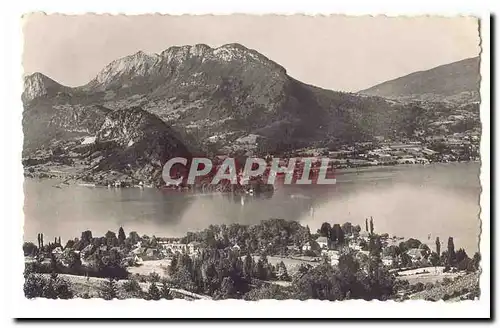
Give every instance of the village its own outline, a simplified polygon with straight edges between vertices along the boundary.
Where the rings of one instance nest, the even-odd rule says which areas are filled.
[[[226,227],[211,226],[203,231],[189,234],[184,238],[176,238],[140,236],[132,231],[127,237],[121,227],[117,235],[109,230],[104,237],[93,237],[90,231],[83,232],[80,239],[69,240],[63,247],[60,237],[45,245],[43,241],[43,234],[39,234],[38,246],[32,243],[23,244],[26,265],[38,265],[36,271],[49,273],[56,268],[59,273],[89,277],[112,277],[118,279],[137,279],[143,284],[153,275],[168,281],[171,287],[181,289],[186,288],[178,280],[175,270],[179,270],[176,263],[187,260],[194,263],[207,261],[207,254],[221,248],[227,253],[239,257],[242,263],[252,261],[252,272],[259,272],[258,265],[269,270],[264,275],[257,273],[257,281],[288,287],[292,285],[292,277],[317,266],[327,265],[335,269],[341,265],[342,256],[351,256],[365,273],[369,273],[374,263],[378,263],[388,274],[392,275],[400,282],[391,297],[403,299],[410,297],[411,293],[434,288],[435,284],[469,275],[478,270],[479,254],[470,259],[463,249],[454,250],[453,238],[448,238],[448,249],[441,253],[441,242],[436,238],[436,249],[432,252],[429,246],[415,239],[374,233],[374,219],[366,219],[364,228],[347,223],[341,225],[324,223],[316,233],[310,233],[309,228],[281,220],[262,221],[259,235],[282,225],[296,229],[297,233],[281,240],[272,237],[267,240],[247,239],[253,228],[243,228],[237,225]]]

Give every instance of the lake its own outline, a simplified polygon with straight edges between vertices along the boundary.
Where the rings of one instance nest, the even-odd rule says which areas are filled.
[[[96,188],[72,185],[55,188],[56,181],[48,180],[26,179],[24,184],[25,196],[25,240],[36,241],[36,234],[43,231],[46,243],[59,235],[63,241],[79,237],[84,230],[91,230],[94,236],[102,236],[108,229],[117,232],[120,226],[124,227],[126,233],[136,230],[140,235],[173,236],[182,236],[188,231],[200,230],[211,224],[233,223],[254,224],[268,218],[279,218],[298,221],[316,231],[323,222],[338,223],[350,222],[364,227],[364,219],[372,215],[376,232],[399,236],[418,238],[434,249],[435,236],[440,236],[444,250],[449,236],[454,237],[455,248],[465,247],[470,256],[478,250],[480,185],[479,180],[480,163],[450,163],[419,166],[375,167],[337,172],[337,185],[296,185],[280,186],[271,197],[241,196],[221,194],[200,194],[171,192],[154,189],[124,188],[120,189]]]

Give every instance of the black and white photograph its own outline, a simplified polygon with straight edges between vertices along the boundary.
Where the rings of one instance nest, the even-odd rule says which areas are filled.
[[[24,203],[23,244],[24,264],[23,295],[34,302],[41,299],[121,300],[134,299],[167,303],[173,300],[210,301],[237,300],[248,302],[267,300],[378,301],[456,303],[481,300],[482,264],[481,233],[481,144],[483,127],[480,115],[481,53],[480,19],[472,16],[423,16],[407,17],[328,15],[138,15],[64,14],[35,12],[22,16],[23,33],[22,152]]]

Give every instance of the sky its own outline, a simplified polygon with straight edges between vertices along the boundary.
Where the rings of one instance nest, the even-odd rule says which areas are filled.
[[[470,17],[454,17],[450,18],[426,16],[414,17],[358,16],[307,16],[303,15],[281,16],[276,15],[254,16],[249,15],[205,16],[188,16],[146,15],[138,16],[89,14],[79,16],[33,14],[23,17],[24,44],[23,63],[25,74],[40,72],[64,85],[77,86],[85,84],[95,77],[100,70],[113,60],[141,51],[148,53],[158,53],[172,46],[188,45],[203,43],[213,47],[235,42],[256,50],[286,68],[289,75],[303,82],[328,89],[353,92],[411,73],[479,55],[480,51],[480,42],[477,19]]]

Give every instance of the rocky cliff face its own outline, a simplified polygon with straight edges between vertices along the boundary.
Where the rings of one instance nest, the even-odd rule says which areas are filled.
[[[60,93],[67,92],[70,88],[65,87],[61,85],[55,81],[44,75],[40,73],[35,73],[25,77],[24,80],[24,91],[22,96],[23,102],[30,102],[38,98],[47,97],[52,97],[57,95]]]
[[[170,159],[176,157],[190,157],[190,152],[167,125],[154,115],[137,108],[115,111],[106,116],[101,128],[96,133],[96,137],[93,157],[103,157],[93,168],[93,172],[100,172],[117,171],[126,173],[131,177],[138,180],[156,182],[160,181],[163,165]]]

